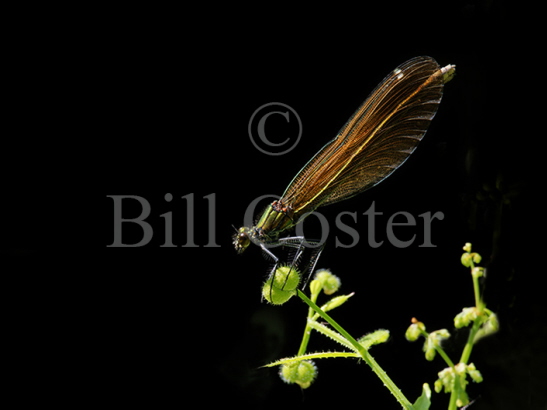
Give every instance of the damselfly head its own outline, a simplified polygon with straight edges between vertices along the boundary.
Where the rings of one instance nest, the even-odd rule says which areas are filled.
[[[247,227],[241,227],[233,237],[233,243],[235,248],[238,253],[239,254],[243,252],[249,245],[251,241],[250,238],[250,229]]]

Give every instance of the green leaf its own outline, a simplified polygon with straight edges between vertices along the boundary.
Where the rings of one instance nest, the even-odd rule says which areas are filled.
[[[389,338],[390,334],[388,330],[383,329],[379,329],[360,338],[358,341],[364,348],[368,350],[372,346],[378,344],[385,343]]]
[[[356,353],[352,352],[319,352],[315,353],[312,353],[281,359],[263,366],[261,367],[272,367],[281,365],[285,364],[289,364],[306,360],[318,359],[333,358],[357,358],[361,357]]]
[[[426,410],[430,408],[431,403],[430,399],[431,395],[431,391],[429,385],[426,383],[424,383],[422,391],[422,394],[416,401],[413,405],[413,410]]]

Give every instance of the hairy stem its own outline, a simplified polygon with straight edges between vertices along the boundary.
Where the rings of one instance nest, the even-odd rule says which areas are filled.
[[[400,390],[368,352],[365,348],[361,345],[335,321],[330,316],[324,312],[301,291],[297,290],[298,296],[306,303],[335,329],[350,342],[353,347],[357,350],[362,358],[371,368],[374,372],[395,397],[404,409],[412,409],[412,405]]]

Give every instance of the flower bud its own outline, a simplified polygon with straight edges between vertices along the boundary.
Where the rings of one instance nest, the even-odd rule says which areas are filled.
[[[486,321],[485,328],[486,326],[489,328],[490,334],[497,332],[499,329],[499,323],[498,318],[496,314],[492,312],[489,316],[487,322]]]
[[[477,319],[477,310],[474,306],[469,308],[464,308],[454,319],[454,324],[456,328],[460,328],[468,326],[471,322]]]
[[[475,335],[474,342],[475,343],[482,338],[491,335],[495,333],[499,330],[499,324],[497,316],[495,313],[488,311],[490,312],[486,320],[479,329]]]
[[[482,258],[480,254],[474,252],[474,253],[471,254],[473,259],[473,262],[478,264],[479,263],[481,262]]]
[[[447,329],[441,329],[432,333],[435,334],[436,338],[436,342],[439,346],[441,342],[441,341],[450,337],[450,334]]]
[[[436,354],[435,345],[434,341],[431,337],[427,337],[423,347],[425,354],[425,356],[426,360],[431,361],[433,360]]]
[[[421,334],[421,331],[418,325],[419,324],[411,324],[407,329],[405,333],[405,337],[407,340],[412,342],[417,340]]]
[[[472,258],[471,254],[466,252],[467,253],[462,254],[461,258],[461,262],[463,266],[467,267],[471,267],[472,262]]]
[[[443,387],[443,383],[441,379],[437,379],[434,383],[434,388],[435,392],[440,393]]]
[[[447,393],[452,391],[454,385],[455,377],[455,373],[453,367],[447,367],[438,373],[439,379],[435,382],[434,386],[437,393],[439,393],[444,386],[444,391]]]
[[[440,346],[442,341],[450,337],[450,333],[445,329],[442,329],[432,332],[427,336],[426,341],[423,348],[425,353],[426,360],[431,361],[433,360],[436,354],[436,347]]]
[[[315,276],[315,279],[321,281],[323,288],[324,294],[330,295],[336,292],[341,287],[341,282],[339,278],[335,275],[330,272],[331,271],[326,269],[318,270]]]
[[[467,371],[471,378],[474,382],[479,383],[483,381],[483,378],[480,372],[476,369],[474,364],[472,363],[467,366]]]
[[[314,279],[313,279],[310,284],[310,291],[311,295],[315,295],[317,296],[320,292],[322,288],[322,283],[320,280]]]
[[[459,362],[461,363],[456,364],[454,367],[456,373],[461,376],[465,374],[467,369],[467,367],[465,363]]]
[[[472,276],[475,277],[479,278],[480,277],[485,276],[485,269],[482,267],[474,267],[471,272]]]
[[[300,273],[296,268],[288,266],[282,266],[277,268],[273,275],[273,278],[271,277],[265,282],[262,291],[263,297],[269,302],[275,305],[280,305],[286,302],[295,294],[300,281]]]
[[[280,366],[279,375],[283,381],[289,384],[295,383],[299,385],[302,389],[308,388],[317,376],[317,369],[314,363],[309,360],[304,361],[300,361],[295,363],[284,364]]]

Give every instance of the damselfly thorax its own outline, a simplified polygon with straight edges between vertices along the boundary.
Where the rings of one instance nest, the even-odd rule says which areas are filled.
[[[276,200],[267,206],[266,210],[262,214],[255,226],[251,227],[241,227],[238,232],[234,237],[234,245],[238,253],[242,253],[248,246],[252,242],[260,246],[262,244],[273,244],[278,240],[279,234],[295,225],[293,208],[281,200]]]

